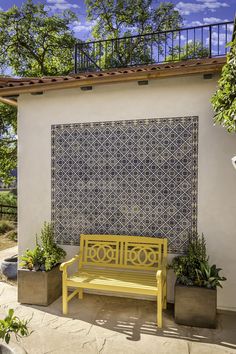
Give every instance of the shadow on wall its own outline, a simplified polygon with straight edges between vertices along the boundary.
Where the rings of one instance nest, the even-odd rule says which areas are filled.
[[[219,312],[218,317],[218,324],[216,329],[209,329],[192,327],[177,325],[173,320],[174,309],[172,304],[168,304],[168,309],[163,312],[163,328],[159,329],[156,325],[156,302],[152,301],[106,296],[102,295],[84,294],[83,300],[73,298],[69,304],[69,315],[63,316],[61,310],[61,298],[46,308],[37,306],[30,306],[45,312],[58,316],[86,322],[86,323],[126,335],[127,340],[134,341],[140,341],[143,334],[186,340],[201,343],[217,344],[232,349],[236,349],[236,338],[235,333],[236,313],[224,311]],[[78,323],[78,327],[82,324]]]

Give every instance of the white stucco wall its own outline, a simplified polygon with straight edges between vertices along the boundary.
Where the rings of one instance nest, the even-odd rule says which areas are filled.
[[[33,247],[35,233],[40,231],[43,222],[51,218],[51,124],[136,119],[159,117],[199,116],[199,163],[198,220],[198,231],[205,234],[211,261],[222,267],[228,280],[224,284],[224,288],[218,291],[218,307],[226,309],[236,309],[236,177],[236,172],[233,168],[230,161],[231,157],[236,154],[236,140],[235,135],[230,135],[222,128],[218,126],[214,127],[212,118],[213,114],[209,100],[217,85],[217,76],[210,80],[204,80],[201,75],[177,78],[159,79],[150,81],[148,86],[138,86],[136,82],[95,86],[92,91],[82,91],[77,89],[48,92],[41,96],[23,95],[19,98],[18,130],[19,144],[18,182],[19,219],[19,255],[28,247]],[[77,247],[65,247],[69,257],[77,252]],[[168,299],[173,300],[173,293],[170,289]],[[170,276],[169,282],[171,289],[174,281]]]

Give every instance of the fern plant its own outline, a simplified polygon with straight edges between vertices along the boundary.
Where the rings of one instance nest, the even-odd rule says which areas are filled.
[[[60,247],[56,243],[54,239],[54,232],[52,224],[45,222],[41,231],[40,240],[38,240],[38,236],[36,234],[36,247],[32,250],[27,250],[21,258],[22,261],[20,265],[24,268],[31,270],[35,270],[48,271],[61,262],[66,256],[66,252]]]

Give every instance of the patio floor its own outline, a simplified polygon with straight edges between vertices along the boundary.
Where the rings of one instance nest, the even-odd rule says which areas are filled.
[[[31,318],[30,328],[34,332],[28,337],[19,341],[29,354],[73,354],[80,353],[93,354],[97,353],[108,354],[138,353],[173,354],[217,354],[236,353],[236,313],[228,312],[221,312],[218,317],[218,328],[214,330],[200,329],[176,325],[173,320],[173,307],[171,306],[165,311],[163,329],[158,329],[155,325],[155,318],[156,306],[155,302],[97,295],[85,294],[83,300],[74,298],[70,303],[68,316],[62,316],[61,311],[61,298],[47,308],[41,307],[21,305],[17,302],[17,288],[6,283],[0,282],[0,319],[6,314],[8,308],[14,308],[18,316],[25,319]]]

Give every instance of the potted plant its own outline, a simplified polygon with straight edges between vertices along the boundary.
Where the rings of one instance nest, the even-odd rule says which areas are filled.
[[[0,353],[11,354],[26,354],[25,350],[16,344],[13,344],[10,348],[8,345],[10,341],[12,333],[13,335],[14,333],[17,340],[25,336],[29,336],[31,333],[28,328],[28,324],[31,320],[22,320],[18,317],[14,315],[14,311],[13,309],[9,309],[8,314],[4,319],[0,320],[0,337],[3,341],[3,343],[0,343]]]
[[[47,306],[58,298],[61,294],[62,287],[61,284],[61,274],[59,268],[60,262],[64,259],[66,252],[55,243],[53,228],[51,224],[45,222],[41,231],[40,242],[36,235],[36,247],[32,250],[27,250],[21,258],[22,262],[20,263],[21,269],[18,269],[18,301],[21,303],[40,305]]]
[[[217,288],[218,286],[222,287],[221,282],[227,279],[218,275],[222,268],[217,268],[216,265],[210,265],[206,250],[206,244],[203,234],[201,237],[197,235],[190,239],[186,255],[175,257],[170,266],[174,271],[177,277],[175,287],[175,322],[180,324],[199,327],[214,328],[216,327]]]

